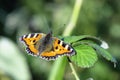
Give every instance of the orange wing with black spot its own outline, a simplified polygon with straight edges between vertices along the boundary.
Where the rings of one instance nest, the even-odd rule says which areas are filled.
[[[34,33],[26,35],[25,35],[21,37],[20,36],[20,41],[24,42],[27,47],[26,48],[27,53],[29,53],[33,55],[39,55],[39,51],[35,48],[35,43],[39,41],[44,35],[45,37],[45,34],[41,33]]]
[[[54,38],[53,46],[53,50],[52,50],[48,52],[44,52],[39,55],[43,57],[41,58],[44,58],[48,60],[52,60],[51,59],[53,60],[57,58],[59,56],[65,55],[70,56],[74,55],[75,54],[75,50],[69,45],[65,43],[61,40],[57,39],[59,38]]]

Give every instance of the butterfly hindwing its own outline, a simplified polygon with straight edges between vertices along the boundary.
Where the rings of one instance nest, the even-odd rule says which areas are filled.
[[[39,55],[43,57],[41,58],[44,58],[48,60],[52,60],[51,59],[53,60],[57,58],[59,56],[65,55],[70,56],[74,55],[75,53],[75,52],[71,46],[65,43],[61,40],[57,39],[59,38],[54,38],[53,47],[53,51],[45,52],[44,52]]]

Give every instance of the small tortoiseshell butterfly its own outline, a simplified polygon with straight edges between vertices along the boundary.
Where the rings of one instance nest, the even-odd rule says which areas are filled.
[[[49,60],[53,60],[57,58],[58,57],[60,56],[58,55],[63,55],[70,56],[75,54],[75,50],[68,44],[65,43],[61,40],[55,37],[52,37],[52,33],[51,32],[47,34],[41,33],[34,33],[26,35],[22,35],[24,36],[20,37],[20,41],[24,42],[26,46],[26,49],[27,53],[28,53],[35,56],[39,56],[44,59]]]

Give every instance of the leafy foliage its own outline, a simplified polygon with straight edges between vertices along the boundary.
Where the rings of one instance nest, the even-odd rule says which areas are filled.
[[[86,68],[93,66],[95,62],[96,62],[98,58],[97,59],[97,55],[95,51],[91,46],[85,45],[81,44],[83,45],[75,46],[74,48],[76,51],[76,55],[71,57],[71,60],[79,66],[84,68],[88,67]]]
[[[110,53],[106,50],[99,46],[101,45],[103,41],[98,38],[91,36],[85,35],[81,35],[83,36],[76,36],[66,37],[65,36],[64,41],[68,42],[67,41],[70,43],[72,43],[74,50],[75,48],[76,54],[75,56],[72,56],[71,60],[79,66],[84,68],[93,66],[97,60],[98,58],[96,53],[100,54],[106,59],[112,62],[116,63],[116,59],[110,55]]]
[[[106,50],[102,48],[96,44],[90,44],[96,51],[106,59],[112,62],[117,63],[116,59],[113,57],[112,58],[112,54],[111,56],[110,53]]]

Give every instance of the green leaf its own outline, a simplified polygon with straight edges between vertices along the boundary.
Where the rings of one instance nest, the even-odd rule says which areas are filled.
[[[89,45],[91,45],[95,50],[96,48],[97,53],[101,55],[106,59],[112,62],[116,63],[117,62],[115,58],[113,57],[112,56],[109,52],[96,44],[93,44],[89,43]]]
[[[65,37],[58,37],[65,40],[64,41],[68,43],[72,43],[84,38],[86,36],[69,36]]]
[[[65,39],[63,40],[67,43],[75,43],[79,41],[87,40],[92,41],[100,45],[102,42],[102,40],[96,37],[88,35],[82,35],[80,36],[71,36],[63,37],[59,36],[60,39]]]
[[[109,52],[106,50],[102,48],[104,46],[100,47],[102,45],[100,44],[104,44],[102,43],[105,42],[100,39],[93,36],[85,35],[82,36],[73,36],[65,37],[63,38],[65,42],[70,43],[72,43],[73,48],[76,50],[77,54],[78,55],[76,55],[71,59],[79,66],[84,67],[88,67],[92,66],[97,59],[96,52],[96,51],[100,54],[106,59],[110,61],[115,63],[117,62],[115,58],[111,56]],[[90,53],[86,55],[87,54],[82,54],[85,53]],[[89,57],[91,58],[89,61]]]
[[[97,55],[94,49],[91,47],[90,46],[81,44],[82,45],[76,46],[74,48],[76,51],[76,55],[72,56],[71,59],[74,63],[81,67],[85,68],[88,67],[86,68],[93,66],[97,60],[97,58],[98,60]]]

